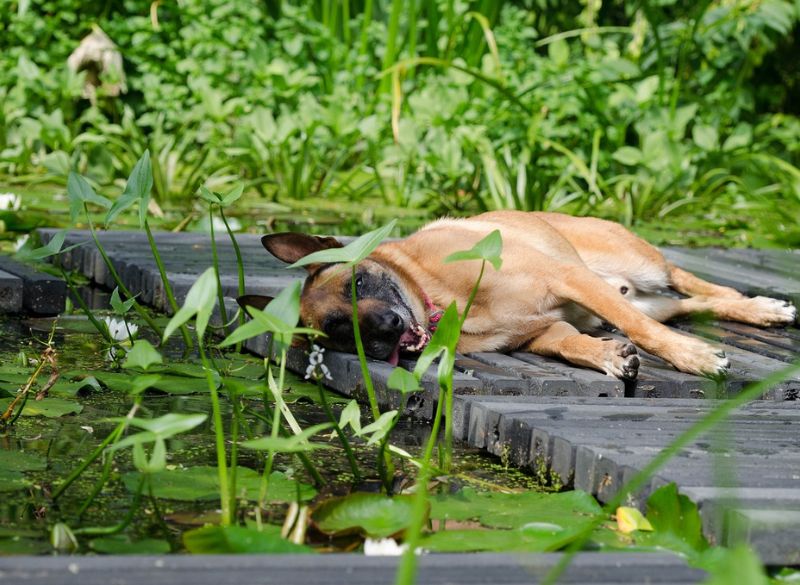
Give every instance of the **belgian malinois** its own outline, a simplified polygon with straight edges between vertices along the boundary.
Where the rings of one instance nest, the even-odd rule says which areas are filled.
[[[616,223],[594,218],[539,212],[496,211],[465,219],[437,219],[405,240],[385,242],[357,267],[356,280],[359,324],[367,355],[396,364],[401,353],[420,352],[428,342],[439,311],[455,300],[462,311],[480,270],[479,260],[443,264],[443,259],[454,252],[468,249],[495,229],[500,230],[503,243],[501,270],[487,269],[463,329],[458,348],[462,352],[524,350],[592,368],[623,379],[635,379],[640,364],[634,344],[583,334],[605,321],[622,331],[637,346],[662,358],[683,372],[713,376],[724,374],[730,365],[723,351],[704,341],[674,331],[660,323],[680,315],[706,311],[717,318],[764,326],[793,323],[798,313],[792,303],[767,297],[748,298],[733,289],[706,282],[666,261],[657,249]],[[326,334],[321,344],[338,351],[355,352],[351,305],[351,271],[312,263],[301,295],[301,322]],[[315,251],[342,246],[337,240],[292,233],[264,235],[262,245],[279,260],[292,263]],[[240,298],[240,304],[262,308],[269,299],[251,295]],[[658,294],[669,288],[688,298],[677,298]]]

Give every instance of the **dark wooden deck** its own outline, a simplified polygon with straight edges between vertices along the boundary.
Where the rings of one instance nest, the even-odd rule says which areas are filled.
[[[454,386],[458,395],[454,417],[459,438],[524,467],[548,467],[568,485],[587,490],[603,501],[683,430],[713,406],[717,388],[702,378],[678,372],[657,358],[644,353],[638,381],[627,384],[592,371],[526,353],[459,355]],[[738,411],[724,427],[697,441],[670,462],[637,497],[641,501],[650,489],[675,480],[682,491],[700,503],[707,535],[723,545],[747,539],[770,564],[800,564],[800,412],[797,405],[800,377],[795,374],[766,392],[762,399]],[[711,281],[735,287],[744,292],[790,299],[800,305],[800,252],[703,249],[669,249],[664,252],[675,263]],[[760,329],[735,323],[681,324],[675,325],[682,330],[712,338],[723,345],[732,362],[732,371],[722,390],[730,395],[800,359],[800,329]],[[161,280],[143,234],[128,232],[103,232],[101,240],[127,286],[145,302],[160,310],[168,310]],[[205,235],[161,233],[155,236],[180,303],[196,277],[212,263],[209,239]],[[257,236],[238,236],[244,254],[248,293],[275,294],[303,272],[290,270],[264,252]],[[98,284],[113,288],[110,276],[86,232],[70,232],[65,244],[88,243],[61,256],[62,267],[82,273]],[[364,398],[357,357],[328,351],[325,359],[334,377],[333,388],[348,395]],[[219,238],[219,251],[225,296],[236,296],[236,263],[228,240]],[[425,390],[408,403],[410,413],[426,419],[433,413],[436,384],[433,371],[423,379]],[[383,406],[396,406],[400,401],[384,384],[393,367],[376,361],[369,364]],[[291,368],[304,372],[306,360],[301,351],[290,354]],[[263,354],[267,343],[263,339],[250,342],[249,349]],[[715,470],[730,468],[721,481]],[[45,240],[54,232],[42,229]]]

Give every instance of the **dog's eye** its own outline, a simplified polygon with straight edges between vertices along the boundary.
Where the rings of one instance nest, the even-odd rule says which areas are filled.
[[[355,285],[357,290],[361,288],[363,285],[363,277],[361,276],[357,276],[356,279]]]

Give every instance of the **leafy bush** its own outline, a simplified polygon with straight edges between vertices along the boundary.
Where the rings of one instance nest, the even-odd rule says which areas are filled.
[[[785,61],[796,52],[800,8],[787,0],[715,0],[695,5],[666,1],[633,5],[618,0],[567,6],[547,0],[509,2],[401,1],[297,3],[213,0],[145,5],[132,1],[99,5],[81,0],[3,1],[2,22],[7,33],[0,42],[0,173],[63,176],[73,167],[101,185],[126,177],[145,148],[152,152],[157,198],[190,197],[206,179],[215,184],[243,178],[249,187],[272,199],[381,197],[386,203],[456,213],[496,208],[555,209],[608,216],[629,224],[688,213],[707,215],[712,224],[724,216],[757,216],[777,226],[776,239],[793,244],[792,220],[800,209],[800,122],[794,114],[798,88],[787,79]],[[81,97],[85,74],[69,72],[65,59],[95,23],[115,41],[124,57],[128,92],[119,98],[100,95],[94,104]]]

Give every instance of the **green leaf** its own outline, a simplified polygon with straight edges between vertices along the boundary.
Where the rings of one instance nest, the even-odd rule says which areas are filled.
[[[202,339],[216,300],[217,290],[217,283],[213,267],[210,267],[200,276],[190,289],[183,305],[176,314],[172,317],[164,331],[163,341],[167,340],[175,331],[192,317],[196,315],[196,327],[198,338]]]
[[[21,472],[0,468],[0,493],[9,492],[13,492],[24,488],[30,485],[31,482],[26,479]]]
[[[437,374],[440,384],[444,383],[452,373],[454,364],[456,347],[460,336],[460,320],[455,302],[452,302],[443,315],[430,341],[418,359],[414,369],[414,375],[420,380],[436,358],[441,358]]]
[[[239,183],[227,193],[223,197],[221,203],[222,206],[225,207],[229,206],[239,199],[243,195],[244,185],[245,184]]]
[[[578,490],[554,494],[534,492],[510,493],[480,492],[467,488],[455,494],[435,496],[431,498],[431,518],[446,520],[476,520],[485,526],[509,529],[517,529],[532,523],[545,523],[566,527],[588,524],[596,515],[604,513],[597,502],[590,494]]]
[[[131,540],[128,535],[120,534],[115,535],[105,536],[88,541],[89,547],[96,552],[107,554],[115,554],[119,555],[132,554],[166,554],[172,551],[169,543],[165,540],[149,538],[145,538],[138,540]]]
[[[146,378],[142,376],[131,377],[130,373],[105,372],[97,371],[95,376],[103,386],[116,391],[135,393],[151,388],[173,395],[196,394],[208,393],[208,387],[206,381],[194,377],[163,375],[155,375],[151,378]]]
[[[748,546],[740,545],[733,548],[714,547],[708,550],[695,560],[694,565],[709,572],[711,577],[705,581],[703,585],[729,585],[733,584],[752,585],[768,585],[770,581],[765,573],[763,565],[756,554]]]
[[[48,418],[56,418],[67,415],[74,414],[78,414],[83,410],[83,406],[77,402],[59,398],[50,397],[40,400],[29,399],[26,404],[21,416],[42,416]],[[12,399],[9,398],[5,399],[0,399],[0,411],[4,411],[8,406]]]
[[[496,530],[460,529],[440,531],[425,537],[420,543],[421,548],[435,552],[546,552],[558,550],[572,542],[581,532],[583,525],[564,526],[548,523],[531,523],[530,525],[511,530]]]
[[[273,333],[275,343],[286,345],[291,343],[293,335],[301,333],[315,334],[319,333],[312,329],[295,327],[299,321],[300,309],[300,295],[302,282],[298,280],[286,287],[260,311],[253,307],[247,307],[247,311],[253,319],[239,327],[220,343],[218,347],[226,347],[256,336],[266,333]]]
[[[739,123],[729,137],[723,142],[722,150],[727,152],[733,150],[746,147],[752,142],[753,134],[752,128],[749,124],[743,123]]]
[[[623,146],[618,149],[612,154],[612,158],[622,164],[629,166],[634,166],[640,164],[644,158],[641,150],[637,148],[629,146]]]
[[[317,263],[344,263],[348,265],[353,265],[357,264],[367,257],[389,234],[398,220],[394,219],[387,225],[363,235],[344,247],[327,249],[312,253],[292,264],[287,268],[295,268]]]
[[[150,374],[146,375],[139,375],[130,380],[131,386],[129,391],[131,395],[138,395],[150,388],[155,387],[162,381],[162,376],[158,374]]]
[[[418,379],[410,372],[400,367],[396,367],[390,375],[387,381],[387,386],[404,394],[412,393],[422,390]]]
[[[404,531],[410,525],[412,518],[413,496],[397,496],[391,497],[380,494],[356,492],[345,496],[328,499],[316,507],[311,515],[311,519],[318,529],[327,534],[336,535],[352,533],[359,533],[374,538],[385,538]]]
[[[397,410],[392,410],[382,413],[378,419],[366,426],[356,433],[357,436],[369,436],[367,445],[375,444],[379,442],[390,432],[397,422]]]
[[[660,488],[652,493],[647,502],[647,518],[658,535],[672,534],[691,551],[701,551],[707,548],[708,544],[703,535],[702,528],[702,522],[696,505],[686,496],[678,493],[677,485],[671,483]]]
[[[492,264],[495,270],[499,270],[502,264],[502,238],[499,230],[494,230],[489,234],[474,245],[470,250],[455,252],[444,259],[444,263],[467,260],[484,260]]]
[[[122,301],[119,293],[119,287],[115,287],[110,299],[110,304],[115,313],[122,316],[125,316],[131,308],[135,302],[135,298],[131,298],[125,301]]]
[[[123,368],[140,368],[145,370],[154,365],[163,363],[163,359],[161,355],[152,345],[149,341],[143,339],[135,341],[131,349],[127,352],[125,361],[122,365]]]
[[[694,142],[702,149],[708,151],[715,151],[719,146],[719,137],[716,128],[707,125],[697,124],[692,128],[692,134]]]
[[[41,247],[24,251],[21,251],[15,255],[19,260],[35,261],[43,259],[60,253],[62,247],[66,236],[66,230],[58,230],[53,236],[47,244]]]
[[[168,438],[177,434],[185,432],[202,424],[207,418],[207,414],[188,414],[171,413],[152,419],[136,418],[114,419],[119,421],[128,420],[131,425],[148,431],[161,438]]]
[[[145,150],[142,156],[137,162],[133,169],[122,194],[112,205],[105,218],[105,225],[108,226],[123,211],[135,203],[139,202],[139,219],[140,229],[144,229],[150,195],[153,185],[153,176],[149,150]]]
[[[22,451],[16,450],[0,449],[0,469],[8,471],[40,471],[46,469],[47,465],[46,458],[34,452]]]
[[[210,190],[204,186],[200,186],[198,193],[201,198],[207,202],[213,205],[220,205],[221,201],[219,194]]]
[[[339,424],[340,429],[345,429],[349,424],[356,434],[360,433],[361,429],[361,413],[359,405],[356,400],[351,400],[340,413]]]
[[[183,536],[183,542],[189,552],[197,554],[244,554],[310,553],[314,551],[309,547],[293,543],[281,537],[281,527],[270,525],[264,525],[261,531],[255,529],[238,526],[209,526],[185,532]]]
[[[67,192],[70,208],[71,221],[74,223],[83,211],[85,203],[94,203],[106,209],[110,208],[112,205],[111,201],[103,196],[97,195],[91,186],[84,178],[73,171],[69,174],[67,182]]]
[[[569,61],[570,51],[568,43],[563,39],[557,39],[548,44],[548,55],[550,58],[557,66],[562,67],[566,65]]]
[[[219,499],[218,473],[216,467],[208,466],[196,466],[162,471],[150,475],[150,480],[155,497],[191,502],[197,500],[207,501]],[[277,471],[270,475],[267,494],[267,502],[293,502],[298,500],[305,501],[311,500],[316,494],[316,490],[311,486],[289,478]],[[262,476],[252,469],[239,466],[236,471],[237,481],[237,495],[251,501],[258,501]],[[142,475],[137,472],[130,472],[123,475],[122,480],[129,492],[135,493]]]
[[[318,449],[330,448],[330,445],[317,443],[310,443],[309,440],[312,436],[322,431],[333,427],[332,423],[321,423],[304,429],[302,433],[288,437],[272,437],[268,436],[242,442],[241,446],[246,448],[260,450],[267,450],[277,452],[290,453],[309,452]]]

